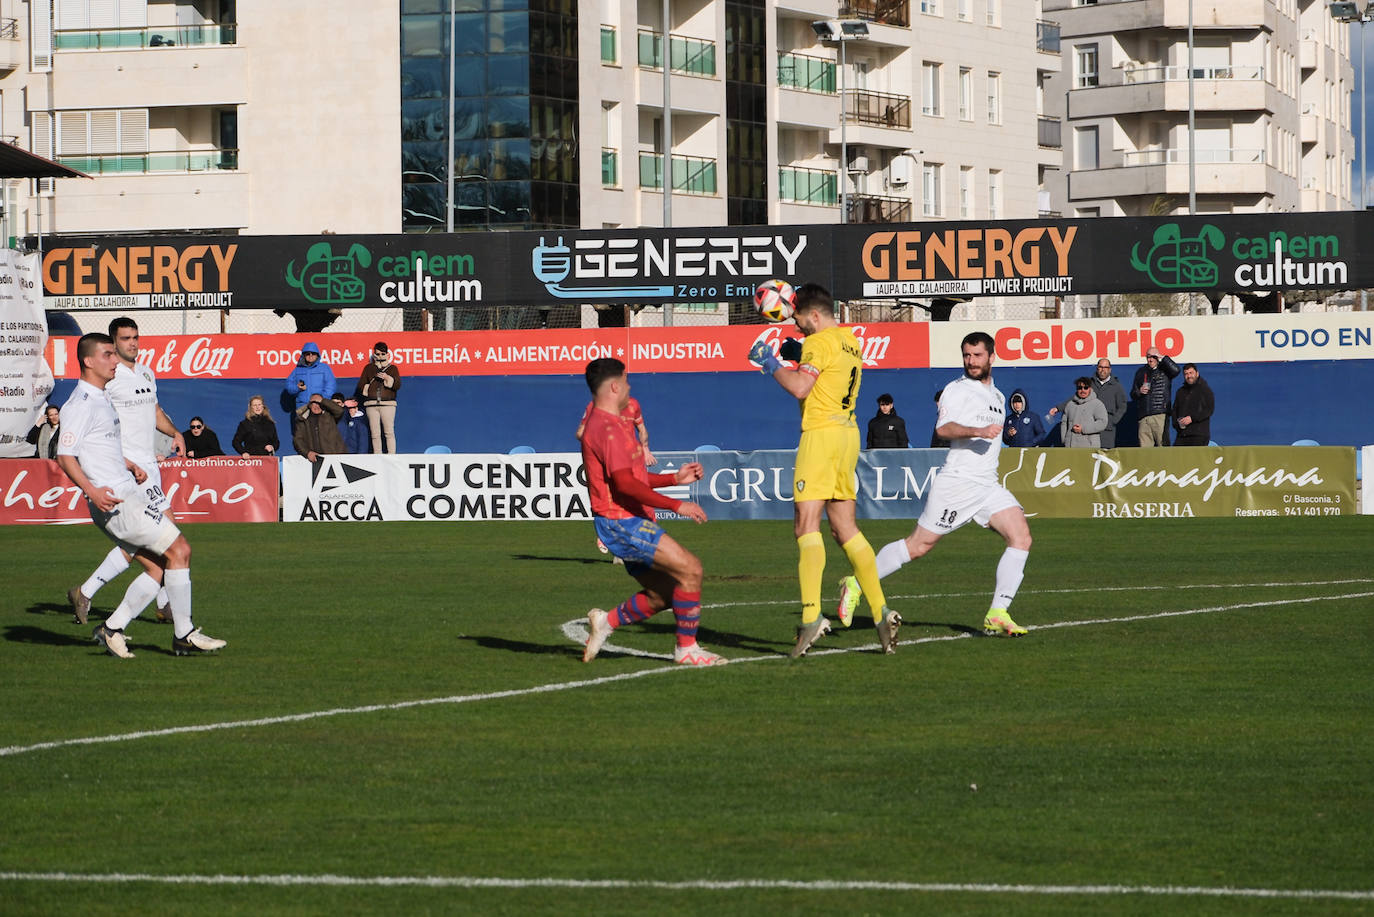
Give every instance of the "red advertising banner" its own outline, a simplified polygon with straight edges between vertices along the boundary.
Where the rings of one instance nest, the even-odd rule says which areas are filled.
[[[170,496],[173,516],[180,522],[274,522],[278,520],[279,493],[278,459],[222,457],[197,460],[169,460],[160,464],[163,488]],[[91,521],[84,496],[53,460],[13,459],[0,461],[0,524],[68,524]]]
[[[746,358],[753,341],[760,338],[775,342],[801,334],[790,322],[776,325],[688,326],[634,328],[429,332],[143,336],[140,343],[140,360],[149,364],[161,380],[201,378],[250,379],[285,377],[298,362],[300,346],[308,340],[318,343],[323,359],[340,379],[359,376],[377,340],[384,338],[403,374],[419,376],[581,374],[590,360],[610,356],[625,361],[631,372],[677,373],[758,371]],[[929,323],[875,323],[850,326],[862,344],[866,368],[922,368],[929,365]],[[79,375],[75,352],[76,338],[51,338],[46,354],[57,378],[72,379]]]

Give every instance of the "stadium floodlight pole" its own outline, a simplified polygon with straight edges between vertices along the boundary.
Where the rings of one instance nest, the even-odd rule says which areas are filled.
[[[672,170],[671,155],[673,139],[671,89],[671,0],[662,0],[662,44],[661,48],[663,87],[663,175],[662,179],[663,199],[663,225],[665,229],[672,226]],[[673,321],[673,306],[669,302],[663,308],[663,319],[665,326],[671,326]]]
[[[1341,23],[1359,22],[1358,39],[1360,43],[1360,78],[1359,113],[1361,124],[1359,151],[1361,160],[1360,179],[1360,206],[1362,210],[1368,209],[1366,167],[1367,153],[1365,145],[1365,125],[1367,113],[1365,99],[1365,42],[1364,25],[1371,20],[1371,8],[1374,8],[1374,3],[1366,2],[1362,11],[1358,2],[1351,0],[1335,0],[1328,5],[1328,11],[1332,18]],[[1362,288],[1360,298],[1360,311],[1368,310],[1367,289]]]
[[[1194,23],[1193,19],[1194,5],[1193,0],[1188,0],[1187,33],[1188,135],[1188,211],[1190,216],[1196,215],[1196,173],[1195,120]],[[1195,291],[1189,290],[1189,314],[1195,314]]]
[[[455,126],[454,111],[456,96],[456,0],[449,0],[449,59],[447,154],[447,188],[445,229],[449,234],[453,233],[455,205],[454,195],[455,141]],[[449,305],[446,309],[446,330],[452,331],[455,326],[455,314],[453,305]]]
[[[862,20],[847,19],[843,20],[822,20],[813,22],[812,26],[819,40],[838,42],[839,65],[840,133],[841,148],[838,175],[842,225],[848,222],[848,198],[847,183],[848,179],[847,128],[846,70],[847,66],[845,45],[847,41],[869,39],[868,24]]]

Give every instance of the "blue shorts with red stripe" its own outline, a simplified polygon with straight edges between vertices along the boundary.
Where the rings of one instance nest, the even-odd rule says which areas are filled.
[[[656,553],[658,544],[664,532],[656,521],[639,517],[616,519],[594,516],[594,526],[598,537],[610,553],[624,561],[628,574],[638,575],[651,567]]]

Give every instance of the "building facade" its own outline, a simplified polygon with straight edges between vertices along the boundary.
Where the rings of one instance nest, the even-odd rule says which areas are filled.
[[[1354,74],[1349,57],[1349,27],[1332,19],[1324,3],[1308,0],[1045,0],[1046,16],[1059,21],[1065,64],[1049,82],[1045,105],[1062,119],[1064,129],[1063,170],[1050,195],[1065,216],[1187,214],[1191,190],[1198,213],[1310,211],[1348,209],[1352,206],[1352,165],[1356,151],[1350,122]],[[1190,10],[1193,26],[1190,81],[1188,26]]]

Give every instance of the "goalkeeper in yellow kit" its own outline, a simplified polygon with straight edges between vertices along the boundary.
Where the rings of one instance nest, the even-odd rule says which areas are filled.
[[[800,354],[783,352],[798,363],[797,369],[786,368],[767,341],[755,341],[748,357],[801,402],[801,434],[793,470],[794,530],[799,549],[799,576],[802,604],[802,619],[792,657],[801,657],[831,627],[819,609],[827,550],[819,530],[822,512],[827,516],[833,537],[847,555],[871,609],[884,653],[894,653],[901,616],[885,606],[873,549],[856,524],[855,472],[861,437],[854,416],[864,363],[855,334],[837,323],[832,296],[821,286],[809,283],[797,287],[794,321],[805,337],[803,342],[785,342],[783,347],[800,348]]]

